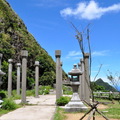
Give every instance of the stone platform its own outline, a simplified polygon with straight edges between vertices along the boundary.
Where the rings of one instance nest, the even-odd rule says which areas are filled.
[[[86,111],[87,109],[87,108],[80,99],[78,93],[73,93],[73,95],[70,102],[66,105],[64,109],[65,109],[66,112],[77,112]]]

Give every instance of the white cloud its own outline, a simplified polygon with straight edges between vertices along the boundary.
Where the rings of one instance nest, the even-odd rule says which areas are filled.
[[[106,56],[107,55],[109,51],[107,50],[103,50],[105,51],[96,51],[92,52],[92,56]]]
[[[75,60],[80,59],[81,56],[82,58],[82,53],[79,51],[70,51],[66,57],[67,58],[71,58],[71,57]],[[92,52],[92,57],[100,56],[104,56],[108,55],[109,50],[108,52],[108,50],[105,50],[101,51],[96,51]]]
[[[75,51],[70,51],[68,55],[69,56],[74,56],[81,55],[81,52]]]
[[[76,57],[77,55],[77,57],[81,55],[81,52],[77,51],[70,51],[67,56],[67,58],[74,57]]]
[[[120,3],[112,5],[108,7],[100,7],[98,3],[93,0],[92,0],[88,3],[89,2],[82,2],[78,3],[76,8],[75,9],[71,8],[67,8],[60,11],[60,13],[63,17],[72,16],[73,16],[79,19],[89,19],[87,20],[97,19],[101,17],[103,15],[109,12],[113,12],[120,11]]]
[[[35,6],[40,7],[49,7],[47,8],[55,7],[64,6],[65,7],[69,5],[70,4],[65,3],[65,1],[63,0],[37,0],[37,4],[36,2]]]

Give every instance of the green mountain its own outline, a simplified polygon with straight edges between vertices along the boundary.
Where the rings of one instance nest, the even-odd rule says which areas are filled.
[[[104,90],[110,91],[114,91],[115,93],[116,89],[110,85],[106,82],[105,82],[100,78],[94,82],[96,83],[96,84],[100,86],[102,86],[106,89]]]
[[[16,86],[16,64],[17,62],[21,62],[21,55],[20,57],[21,50],[27,50],[29,54],[28,55],[28,62],[27,67],[28,65],[27,76],[27,88],[32,88],[34,84],[34,74],[35,68],[34,64],[37,59],[40,63],[40,84],[47,85],[52,85],[55,81],[55,63],[52,58],[47,52],[46,50],[41,47],[32,35],[28,32],[26,27],[24,23],[14,11],[6,0],[0,0],[0,53],[4,54],[3,55],[2,64],[2,70],[7,73],[6,74],[3,78],[3,83],[1,87],[3,89],[7,89],[7,79],[8,63],[8,59],[13,59],[13,88],[17,87]],[[65,79],[66,75],[63,70],[63,76]]]

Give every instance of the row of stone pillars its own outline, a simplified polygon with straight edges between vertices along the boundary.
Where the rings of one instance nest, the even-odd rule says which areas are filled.
[[[27,63],[28,51],[24,50],[21,51],[22,61],[22,87],[20,85],[20,81],[21,75],[20,77],[21,73],[20,75],[21,71],[21,63],[18,63],[16,64],[17,68],[17,95],[20,95],[20,88],[22,88],[22,93],[21,103],[26,103],[26,84],[27,68]],[[12,70],[13,64],[12,66],[13,61],[14,60],[10,59],[8,61],[9,64],[8,69],[8,97],[11,97],[12,93],[11,95],[12,91]],[[35,61],[35,97],[38,97],[39,96],[38,92],[39,94],[39,61]],[[0,68],[1,66],[1,58],[0,60]]]
[[[22,52],[21,50],[22,62],[22,97],[21,101],[22,103],[26,103],[26,77],[27,63],[28,51],[24,50]],[[11,97],[12,96],[11,92],[12,94],[12,67],[13,59],[9,59],[8,62],[9,63],[8,70],[8,97]],[[17,65],[17,95],[20,95],[20,70],[21,64],[19,63],[15,64]]]
[[[56,60],[56,99],[60,98],[62,95],[62,63],[60,62],[61,52],[60,50],[56,50],[55,52]],[[26,73],[27,69],[27,63],[28,51],[24,50],[22,52],[21,50],[22,62],[22,98],[21,102],[24,103],[26,103],[26,81],[27,71]],[[14,60],[10,59],[7,61],[9,62],[8,71],[8,97],[11,97],[12,93],[11,95],[12,91],[12,72],[13,64],[12,66],[13,61]],[[35,97],[38,97],[39,83],[39,61],[35,61]],[[20,79],[21,63],[18,63],[16,64],[17,68],[17,95],[20,95]]]
[[[56,50],[55,52],[56,60],[56,99],[60,98],[62,95],[62,63],[60,62],[61,52],[60,50]],[[28,51],[24,50],[22,52],[21,50],[22,62],[22,98],[21,102],[24,103],[26,103],[26,81],[27,71],[26,73],[27,69],[27,63]],[[8,62],[9,63],[8,70],[8,97],[11,97],[12,96],[11,92],[12,94],[12,77],[13,59],[9,59]],[[39,96],[38,92],[39,88],[39,61],[35,61],[35,97],[38,97]],[[21,71],[20,73],[21,69],[21,63],[18,63],[16,64],[17,68],[17,95],[20,95],[20,87],[21,89],[20,83],[21,73],[20,75]],[[1,63],[1,58],[0,61]],[[0,66],[1,68],[1,64]]]
[[[87,53],[84,54],[84,59],[81,59],[79,64],[78,65],[79,69],[84,73],[80,76],[82,77],[79,77],[80,79],[79,78],[80,82],[79,93],[81,100],[84,100],[88,102],[89,103],[90,103],[90,99],[91,93],[90,85],[89,70],[89,54]],[[60,98],[62,95],[62,76],[61,72],[62,74],[61,61],[60,63],[61,52],[60,50],[56,50],[55,52],[56,62],[56,99]]]
[[[82,77],[81,75],[80,83],[81,81],[80,94],[82,100],[86,100],[89,104],[90,100],[90,92],[89,83],[90,85],[89,80],[90,82],[89,77],[89,64],[88,60],[89,58],[89,54],[85,54],[84,60],[85,61],[81,60],[81,70],[84,71]],[[56,99],[60,98],[62,95],[62,63],[60,62],[61,52],[60,50],[56,50],[55,52],[56,60]],[[21,52],[22,59],[22,103],[26,103],[26,79],[27,61],[28,51],[25,50]],[[14,60],[10,59],[7,61],[9,62],[8,75],[8,97],[12,96],[11,95],[12,87],[12,61]],[[36,73],[35,71],[35,96],[38,97],[38,87],[39,79],[38,81],[39,77],[39,63],[37,60],[35,63],[36,68],[35,69]],[[20,66],[21,64],[19,63],[17,63],[17,93],[19,96],[20,92]]]

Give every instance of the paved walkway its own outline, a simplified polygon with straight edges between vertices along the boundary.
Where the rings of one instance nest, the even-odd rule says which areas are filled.
[[[27,99],[26,99],[29,104],[32,104],[29,106],[25,106],[23,107],[8,113],[9,114],[6,114],[0,117],[0,120],[52,120],[55,112],[56,106],[55,107],[56,96],[54,95],[40,95],[39,98],[31,97],[27,97]],[[14,102],[19,103],[21,102],[21,100],[17,100]]]

